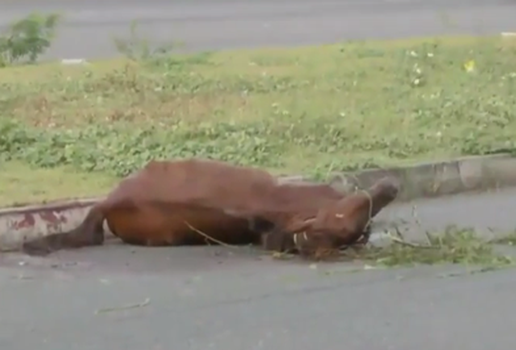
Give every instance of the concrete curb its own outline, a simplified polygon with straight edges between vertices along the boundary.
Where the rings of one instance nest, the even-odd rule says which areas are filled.
[[[516,185],[516,158],[508,154],[498,154],[496,155],[467,157],[446,161],[427,163],[421,163],[413,166],[382,169],[374,169],[344,174],[334,174],[330,180],[335,186],[340,186],[344,189],[354,188],[367,188],[384,176],[393,176],[400,181],[402,188],[397,200],[406,201],[418,198],[428,198],[474,191],[482,191]]]
[[[367,188],[384,176],[395,176],[400,182],[402,187],[398,201],[405,201],[418,198],[427,198],[473,191],[479,191],[516,185],[516,158],[508,154],[499,154],[491,156],[467,157],[454,160],[431,163],[418,164],[413,166],[382,169],[373,169],[350,173],[333,173],[329,181],[332,185],[345,191],[349,191],[355,188]],[[24,241],[53,233],[71,229],[77,226],[83,219],[90,207],[102,198],[88,198],[81,199],[58,201],[28,206],[0,209],[0,250],[5,251],[18,249]],[[305,181],[302,176],[283,177],[282,181]]]

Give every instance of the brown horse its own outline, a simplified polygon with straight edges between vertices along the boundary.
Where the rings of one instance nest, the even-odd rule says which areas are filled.
[[[371,221],[378,213],[395,199],[400,189],[399,183],[393,179],[383,178],[366,191],[359,191],[321,206],[316,212],[308,212],[300,213],[292,217],[285,223],[279,225],[262,240],[264,247],[269,250],[284,251],[296,251],[305,256],[311,256],[318,259],[325,255],[333,253],[341,248],[355,244],[366,244],[369,238]]]
[[[237,166],[213,160],[190,159],[171,161],[151,161],[145,167],[122,180],[103,200],[92,207],[81,224],[69,232],[57,233],[26,242],[23,246],[23,251],[32,255],[45,255],[57,250],[102,245],[104,241],[103,224],[105,220],[112,233],[127,244],[151,246],[170,246],[207,244],[207,237],[229,244],[254,244],[259,242],[261,232],[269,230],[275,223],[270,220],[254,219],[256,213],[264,212],[268,208],[276,208],[281,215],[285,213],[313,211],[322,206],[343,198],[343,193],[326,184],[287,183],[281,184],[278,179],[267,172],[256,168]]]

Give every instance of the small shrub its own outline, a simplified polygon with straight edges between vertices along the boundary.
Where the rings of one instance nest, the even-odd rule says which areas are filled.
[[[117,51],[126,57],[132,60],[137,61],[159,60],[169,56],[170,53],[179,43],[172,43],[156,47],[152,47],[149,40],[140,36],[137,31],[138,27],[138,21],[132,21],[130,28],[130,37],[127,39],[116,37],[113,40]]]
[[[57,24],[60,18],[58,14],[41,15],[33,12],[29,16],[14,23],[8,28],[7,32],[0,36],[0,66],[5,66],[17,63],[34,63],[50,46],[55,36]]]

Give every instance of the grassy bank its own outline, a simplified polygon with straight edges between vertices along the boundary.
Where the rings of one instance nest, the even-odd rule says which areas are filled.
[[[68,167],[61,166],[49,169],[35,168],[23,163],[12,161],[7,162],[3,162],[0,168],[0,207],[6,207],[16,204],[36,203],[67,198],[93,196],[105,194],[117,180],[113,177],[99,174],[90,177],[90,174],[78,172]]]
[[[0,69],[0,157],[40,168],[67,167],[83,173],[101,172],[100,178],[125,175],[151,159],[198,156],[261,166],[280,172],[303,172],[321,177],[330,171],[408,163],[445,157],[487,153],[502,149],[513,149],[516,130],[516,45],[507,39],[491,38],[432,38],[402,41],[345,43],[336,45],[299,48],[244,50],[135,62],[119,60],[80,66],[46,65]],[[90,192],[99,192],[97,185],[90,185]]]

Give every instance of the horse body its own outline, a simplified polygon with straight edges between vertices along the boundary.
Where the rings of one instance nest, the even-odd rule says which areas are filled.
[[[222,162],[210,160],[190,159],[171,161],[151,161],[145,167],[122,180],[108,195],[105,199],[92,207],[81,224],[71,231],[49,235],[24,243],[23,250],[29,254],[44,255],[60,249],[101,245],[104,241],[103,222],[105,221],[112,232],[124,242],[130,244],[152,246],[168,246],[206,244],[207,237],[230,244],[254,244],[259,242],[262,232],[281,225],[295,213],[306,212],[314,213],[318,208],[343,197],[342,193],[326,184],[282,183],[269,173],[259,169],[232,165]]]

